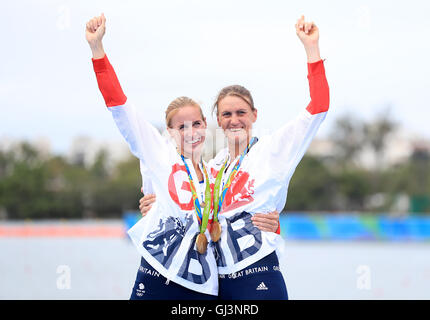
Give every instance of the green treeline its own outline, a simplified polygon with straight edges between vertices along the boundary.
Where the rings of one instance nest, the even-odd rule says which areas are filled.
[[[380,119],[368,124],[344,117],[337,120],[331,138],[335,147],[331,152],[321,155],[307,153],[298,166],[290,182],[286,211],[371,212],[430,212],[430,156],[426,149],[416,148],[407,159],[397,164],[388,166],[382,161],[386,147],[386,137],[395,129],[395,125],[387,119]],[[100,151],[91,165],[86,165],[81,161],[67,159],[65,156],[43,154],[30,144],[24,142],[6,150],[0,151],[0,219],[119,218],[125,210],[137,210],[140,193],[141,180],[138,160],[130,155],[127,160],[111,165],[107,151]],[[379,161],[371,168],[364,166],[357,160],[361,151],[367,145]]]
[[[396,136],[397,125],[389,116],[388,112],[384,112],[371,122],[365,122],[354,116],[342,116],[337,118],[330,135],[333,149],[329,154],[318,157],[308,155],[303,158],[292,178],[288,194],[288,201],[285,209],[289,211],[329,211],[391,213],[402,215],[413,213],[430,213],[430,162],[429,145],[421,144],[411,141],[407,141],[408,146],[402,145],[398,133]],[[401,151],[408,156],[404,158],[399,157],[394,161],[389,162],[388,149]],[[364,152],[373,159],[373,165],[364,165],[362,158]]]
[[[430,160],[428,154],[423,155],[417,152],[405,163],[378,171],[370,170],[358,167],[337,167],[329,160],[311,156],[305,156],[299,165],[290,183],[288,194],[288,199],[285,209],[291,211],[370,212],[388,213],[398,210],[400,214],[415,213],[430,213],[430,187],[428,181],[430,181]]]
[[[92,166],[86,166],[78,161],[74,163],[61,156],[44,156],[28,143],[23,143],[8,152],[0,152],[0,217],[12,219],[20,219],[97,218],[101,217],[106,218],[121,217],[123,211],[137,209],[140,192],[141,179],[138,160],[130,156],[129,160],[119,163],[112,169],[108,170],[108,158],[105,151],[99,152]]]

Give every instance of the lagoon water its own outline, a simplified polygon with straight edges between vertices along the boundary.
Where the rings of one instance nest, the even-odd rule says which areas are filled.
[[[286,281],[290,299],[430,299],[430,242],[346,242],[296,241],[286,240],[283,255],[280,265]],[[132,243],[125,237],[92,238],[60,237],[0,237],[0,299],[128,299],[134,282],[140,258]]]

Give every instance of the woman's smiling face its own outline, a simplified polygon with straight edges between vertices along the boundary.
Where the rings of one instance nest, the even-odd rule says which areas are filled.
[[[200,156],[204,144],[207,124],[205,119],[202,117],[201,112],[198,107],[189,105],[179,108],[172,117],[170,123],[168,130],[170,134],[174,139],[178,148],[185,157],[189,158],[193,158],[193,156]]]
[[[248,140],[252,133],[252,128],[253,124],[257,119],[257,109],[252,110],[250,104],[240,97],[232,95],[224,97],[220,102],[219,100],[217,118],[218,124],[223,130],[230,144],[233,143],[242,143]]]

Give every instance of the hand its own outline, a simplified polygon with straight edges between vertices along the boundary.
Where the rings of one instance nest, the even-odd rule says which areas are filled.
[[[295,25],[297,35],[303,44],[305,48],[307,55],[309,63],[316,62],[321,60],[319,49],[319,30],[317,26],[316,26],[314,22],[306,22],[303,15],[297,21]]]
[[[90,46],[93,53],[93,58],[98,59],[103,58],[105,54],[103,49],[102,40],[105,33],[106,27],[105,28],[106,19],[103,13],[101,15],[92,19],[87,22],[86,27],[86,39]]]
[[[99,16],[95,17],[87,22],[86,27],[86,38],[87,40],[90,44],[96,42],[101,42],[103,37],[105,33],[105,25],[106,19],[103,13]]]
[[[147,216],[146,215],[152,207],[152,205],[156,200],[156,195],[154,194],[148,194],[150,195],[146,195],[139,200],[139,208],[143,218],[144,217]]]
[[[317,26],[316,26],[314,22],[306,22],[303,15],[297,21],[296,26],[295,24],[296,29],[296,33],[306,48],[306,46],[318,45],[319,35],[319,30]]]
[[[255,226],[262,231],[275,232],[278,230],[279,224],[279,214],[276,210],[267,214],[261,213],[254,214],[251,219],[254,225]]]

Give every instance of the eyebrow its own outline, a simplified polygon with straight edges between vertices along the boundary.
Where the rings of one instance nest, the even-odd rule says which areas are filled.
[[[249,111],[245,108],[243,108],[233,111],[223,111],[222,114],[230,113],[237,112],[235,113],[240,112],[245,112]]]
[[[186,122],[187,123],[193,125],[197,123],[200,123],[204,120],[202,120],[198,119],[200,120],[187,121],[183,122],[185,123],[179,124],[179,127],[185,127]]]

